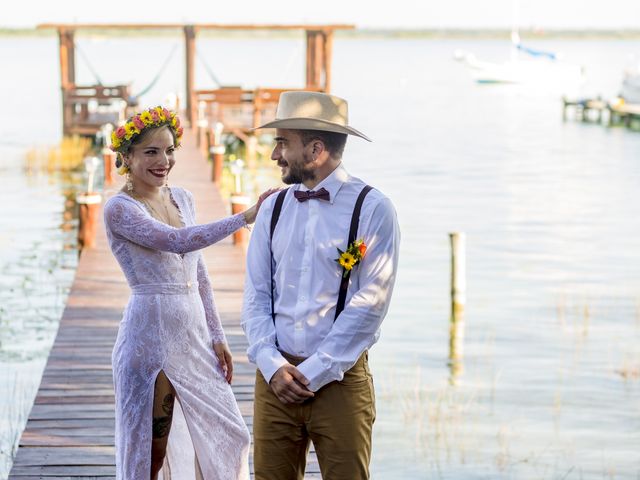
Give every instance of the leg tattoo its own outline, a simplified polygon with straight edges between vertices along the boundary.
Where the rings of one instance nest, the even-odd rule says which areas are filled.
[[[152,432],[154,439],[162,438],[166,437],[169,433],[172,421],[172,416],[174,404],[174,394],[167,394],[164,398],[161,407],[166,415],[161,417],[153,417]]]
[[[169,433],[171,425],[171,416],[164,416],[166,417],[153,418],[152,429],[153,438],[158,439],[166,437]]]
[[[174,395],[170,393],[166,395],[165,394],[162,405],[162,409],[168,416],[172,416],[172,414],[174,406]]]

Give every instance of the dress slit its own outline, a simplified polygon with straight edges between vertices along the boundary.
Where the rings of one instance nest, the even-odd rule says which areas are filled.
[[[184,413],[183,404],[179,391],[181,387],[176,387],[177,383],[171,380],[171,377],[161,368],[155,378],[162,372],[166,376],[167,380],[172,386],[175,395],[172,422],[166,449],[166,455],[158,480],[176,480],[185,479],[204,480],[204,479],[195,449],[195,443],[192,436],[189,421]],[[184,460],[190,457],[194,458],[192,462]]]

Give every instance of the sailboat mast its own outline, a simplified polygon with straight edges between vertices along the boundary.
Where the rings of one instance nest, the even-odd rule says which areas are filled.
[[[520,0],[512,0],[512,14],[511,37],[511,41],[510,58],[511,62],[516,62],[518,59],[518,45],[520,44],[519,27],[519,22]]]

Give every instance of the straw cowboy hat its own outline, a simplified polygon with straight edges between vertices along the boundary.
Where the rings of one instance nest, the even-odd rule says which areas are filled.
[[[258,127],[255,129],[268,128],[273,128],[328,131],[358,136],[366,140],[371,141],[367,136],[352,127],[348,126],[348,106],[347,101],[341,98],[324,93],[304,91],[287,91],[280,95],[276,113],[276,119]]]

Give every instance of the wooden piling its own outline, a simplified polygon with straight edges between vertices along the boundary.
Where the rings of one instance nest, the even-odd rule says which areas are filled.
[[[455,232],[450,234],[451,254],[451,293],[452,309],[459,310],[463,310],[466,302],[466,247],[465,242],[466,238],[464,233]]]
[[[243,194],[238,192],[239,193],[234,193],[231,197],[232,214],[237,214],[242,212],[249,207],[250,199]],[[248,242],[248,231],[246,228],[242,228],[233,233],[233,239],[234,245],[246,245]]]
[[[220,184],[222,179],[223,167],[224,163],[225,145],[213,145],[210,149],[212,160],[212,180],[218,187]]]
[[[458,232],[450,233],[451,255],[451,306],[450,327],[449,350],[449,364],[451,369],[452,381],[462,373],[462,365],[465,321],[464,320],[464,309],[466,302],[466,257],[465,234]]]
[[[102,155],[104,170],[104,185],[110,185],[113,183],[112,170],[115,163],[116,157],[117,154],[107,147],[102,149]]]
[[[96,243],[96,234],[98,222],[98,216],[101,210],[101,202],[102,198],[100,194],[92,192],[79,194],[76,199],[79,209],[79,221],[78,236],[77,236],[79,247],[81,251],[87,248],[94,248]]]

